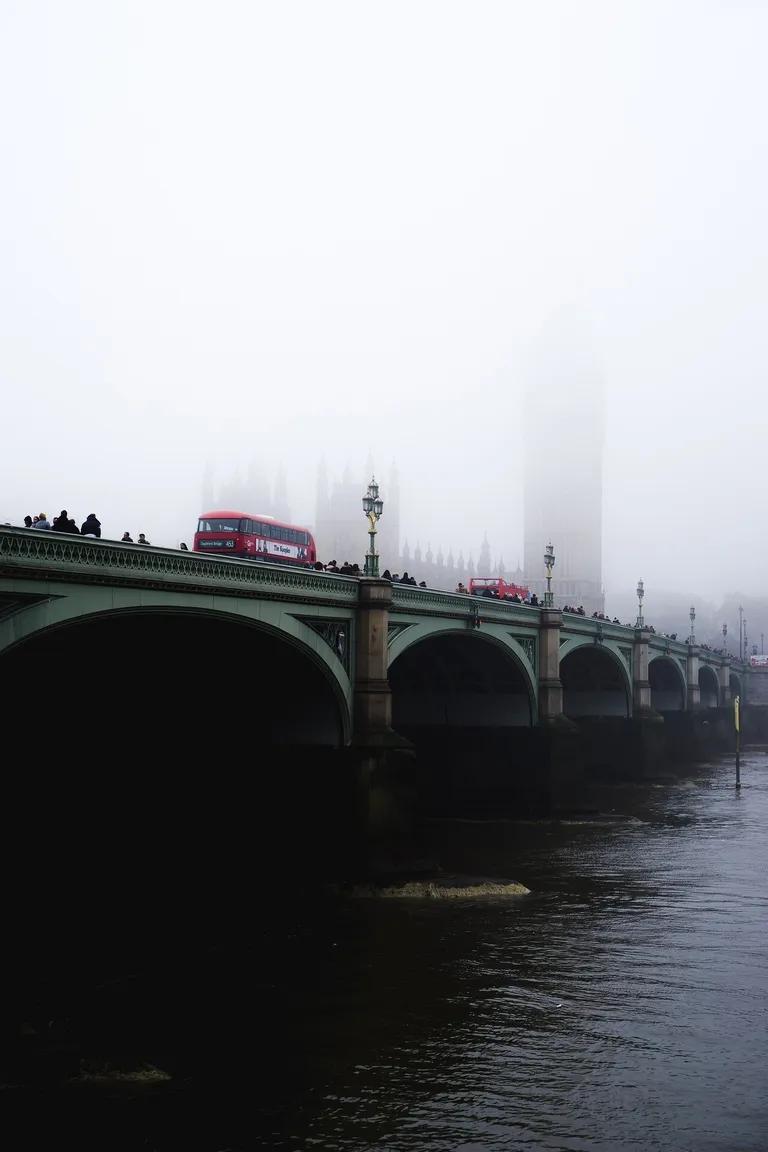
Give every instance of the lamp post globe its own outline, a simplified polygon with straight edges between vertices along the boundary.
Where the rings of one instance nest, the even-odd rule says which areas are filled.
[[[544,558],[544,562],[547,573],[547,587],[544,606],[547,608],[553,608],[553,595],[551,591],[551,584],[552,570],[555,564],[555,553],[551,542],[546,545]]]
[[[369,524],[369,549],[365,557],[364,575],[368,577],[379,577],[379,557],[375,549],[375,538],[377,531],[377,523],[383,512],[383,501],[379,493],[379,487],[373,476],[362,499],[362,507]]]

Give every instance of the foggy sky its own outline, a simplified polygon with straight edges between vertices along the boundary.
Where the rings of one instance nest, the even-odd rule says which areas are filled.
[[[646,587],[715,597],[765,591],[764,483],[767,248],[765,127],[767,7],[756,3],[588,3],[311,2],[0,0],[0,382],[4,432],[0,468],[0,522],[67,508],[79,521],[96,511],[108,536],[144,531],[155,544],[191,541],[207,462],[223,482],[257,456],[269,474],[284,466],[294,519],[312,523],[317,464],[362,475],[370,453],[383,477],[394,459],[400,471],[402,534],[411,542],[478,554],[484,532],[509,566],[522,559],[522,403],[551,316],[584,316],[590,355],[599,366],[605,400],[603,580],[609,599],[644,578]],[[566,324],[555,355],[567,366],[572,329]],[[567,484],[561,444],[549,446]]]

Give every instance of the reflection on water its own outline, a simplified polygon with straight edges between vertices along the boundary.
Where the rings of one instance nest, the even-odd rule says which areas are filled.
[[[144,1058],[174,1074],[170,1084],[143,1095],[89,1096],[61,1093],[59,1114],[90,1136],[98,1128],[111,1148],[430,1150],[599,1149],[764,1151],[768,1145],[768,950],[766,885],[768,806],[768,756],[755,751],[744,762],[742,793],[734,792],[732,765],[706,767],[693,779],[649,790],[629,789],[613,795],[614,812],[593,821],[554,824],[433,823],[428,832],[432,852],[446,868],[516,878],[533,890],[530,896],[501,901],[289,903],[264,915],[257,898],[247,911],[256,926],[250,944],[208,949],[180,981],[177,969],[142,976],[102,1001],[103,1012],[132,1030]]]

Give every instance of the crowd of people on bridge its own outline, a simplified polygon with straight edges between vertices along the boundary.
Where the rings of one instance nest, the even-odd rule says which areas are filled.
[[[67,510],[63,510],[51,522],[44,511],[33,516],[29,515],[24,516],[23,523],[24,528],[34,530],[53,531],[66,534],[79,535],[95,538],[101,538],[101,523],[94,512],[89,514],[78,529],[76,521],[70,517]],[[138,538],[135,543],[150,546],[151,543],[143,532],[138,534]],[[121,542],[134,543],[135,542],[127,530],[121,538]]]

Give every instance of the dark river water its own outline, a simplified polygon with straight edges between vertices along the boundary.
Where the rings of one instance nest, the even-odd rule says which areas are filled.
[[[335,897],[259,900],[242,911],[256,926],[251,936],[202,946],[195,960],[140,971],[101,992],[98,1019],[139,1058],[169,1072],[171,1080],[146,1086],[85,1084],[14,1096],[20,1115],[53,1118],[58,1139],[112,1149],[321,1149],[432,1152],[531,1149],[765,1152],[768,1143],[768,755],[749,750],[743,760],[741,793],[735,792],[732,761],[703,766],[686,780],[616,791],[596,819],[563,823],[432,823],[427,832],[429,854],[449,869],[513,878],[529,886],[531,895],[499,901],[350,901]]]

